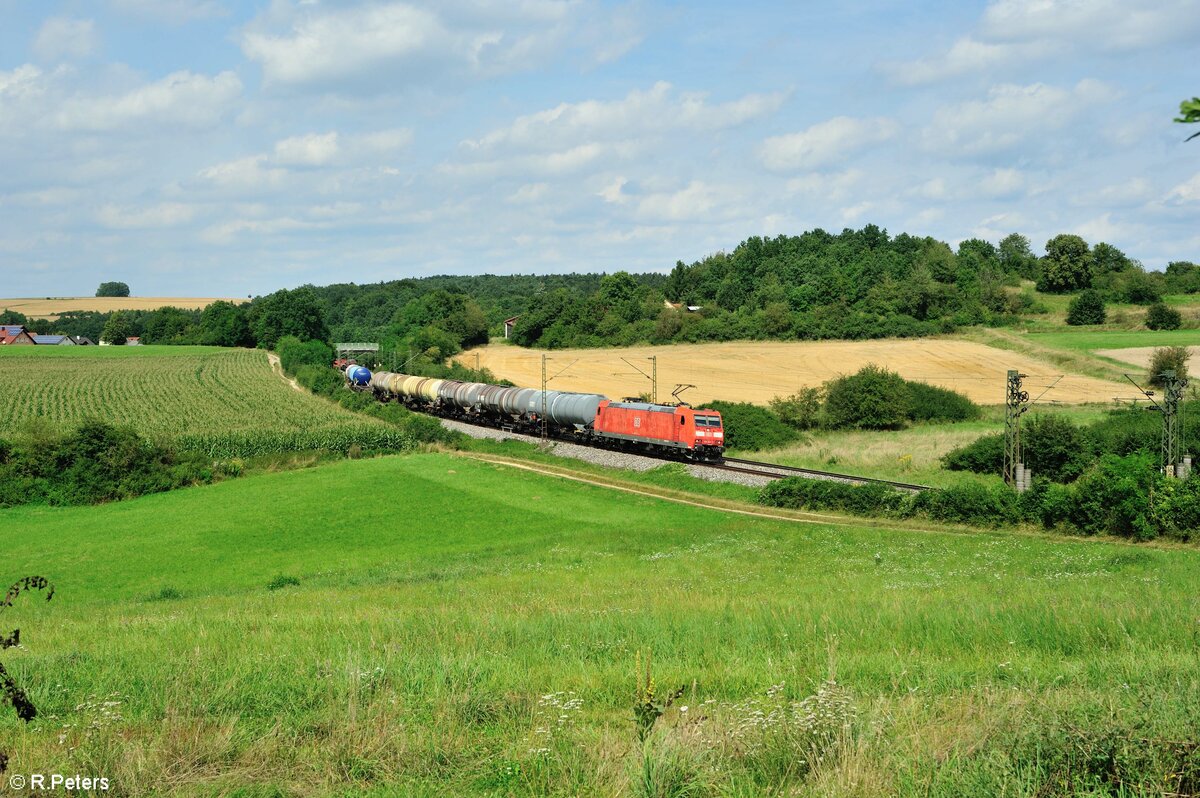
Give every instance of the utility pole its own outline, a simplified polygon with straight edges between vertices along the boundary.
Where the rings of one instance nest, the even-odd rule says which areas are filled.
[[[1024,480],[1023,465],[1020,434],[1020,418],[1028,409],[1029,394],[1022,388],[1022,381],[1025,375],[1016,370],[1008,370],[1007,375],[1005,430],[1005,443],[1003,467],[1005,482],[1020,491]]]
[[[651,373],[648,374],[636,365],[623,357],[621,359],[628,365],[643,376],[650,380],[652,385],[651,396],[651,404],[657,404],[657,356],[651,356],[647,358],[651,363],[652,367]]]
[[[547,393],[547,387],[548,383],[547,372],[547,356],[543,354],[541,360],[541,411],[539,415],[540,428],[541,438],[544,445],[548,438],[547,412],[548,414]]]
[[[1154,399],[1154,392],[1142,388],[1128,374],[1124,375],[1154,406],[1146,409],[1161,412],[1163,419],[1163,428],[1161,444],[1161,469],[1168,476],[1176,476],[1182,463],[1181,430],[1178,414],[1178,408],[1188,381],[1178,377],[1174,370],[1166,370],[1158,375],[1163,379],[1163,395],[1161,404]]]
[[[1178,415],[1178,408],[1188,380],[1179,378],[1174,370],[1166,370],[1161,375],[1164,382],[1164,391],[1162,407],[1163,421],[1163,431],[1161,449],[1164,472],[1169,476],[1177,476],[1176,470],[1182,462],[1181,439],[1181,428]]]

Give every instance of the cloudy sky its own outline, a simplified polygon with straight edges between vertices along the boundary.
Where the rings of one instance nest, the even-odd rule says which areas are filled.
[[[1154,269],[1174,259],[1200,260],[1200,140],[1182,143],[1189,129],[1171,122],[1181,99],[1200,94],[1200,0],[996,0],[990,3],[851,0],[842,3],[487,0],[379,2],[184,0],[0,1],[0,296],[90,295],[101,280],[125,280],[138,295],[248,295],[304,283],[359,282],[442,273],[659,270],[734,246],[747,236],[877,225],[950,241],[1023,232],[1040,248],[1059,231],[1112,242]]]

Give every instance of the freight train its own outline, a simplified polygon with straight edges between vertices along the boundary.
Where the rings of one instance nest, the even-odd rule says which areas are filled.
[[[540,434],[544,422],[550,436],[583,444],[703,462],[721,462],[724,449],[724,429],[720,412],[708,409],[694,409],[686,405],[664,405],[641,402],[616,402],[602,395],[513,387],[430,378],[387,372],[372,373],[362,366],[347,365],[344,372],[350,388],[372,391],[380,401],[398,401],[415,410],[451,419],[531,434]]]

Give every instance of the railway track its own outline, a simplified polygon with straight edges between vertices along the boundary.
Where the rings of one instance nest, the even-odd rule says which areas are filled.
[[[915,493],[933,489],[928,486],[919,485],[875,478],[850,475],[792,466],[734,458],[725,457],[722,464],[701,464],[722,470],[781,479],[790,476],[801,476],[809,478],[841,482],[849,484],[881,484],[895,489]]]
[[[876,478],[859,476],[736,458],[724,457],[721,463],[688,461],[689,465],[772,479],[781,479],[790,476],[802,476],[807,478],[834,481],[853,485],[880,484],[899,490],[914,493],[933,490],[931,487]],[[474,426],[503,430],[526,438],[537,439],[533,435],[517,432],[510,426],[477,423],[465,418],[458,418],[429,414],[437,418],[445,418]],[[551,434],[548,438],[576,444],[582,443],[567,436]],[[636,453],[640,456],[671,463],[679,461],[646,453]]]

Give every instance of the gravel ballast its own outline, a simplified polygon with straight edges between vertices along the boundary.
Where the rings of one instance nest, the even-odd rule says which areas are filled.
[[[666,465],[672,462],[656,458],[551,440],[547,443],[549,452],[557,456],[579,460],[610,468],[646,471]],[[731,472],[701,465],[689,464],[685,467],[692,476],[710,481],[732,483],[758,488],[775,480],[769,477]],[[447,428],[478,439],[509,440],[519,440],[535,444],[541,443],[539,437],[442,419],[441,423]]]

